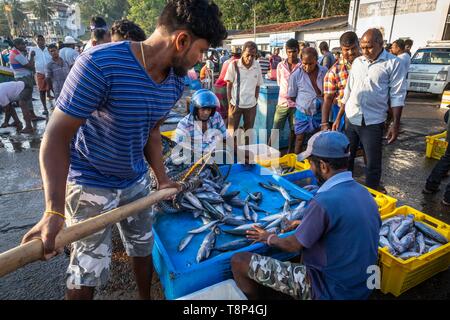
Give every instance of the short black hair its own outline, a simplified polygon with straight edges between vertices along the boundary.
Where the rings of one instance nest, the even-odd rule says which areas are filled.
[[[258,50],[257,48],[257,44],[254,42],[252,41],[248,41],[244,43],[242,51],[243,53],[247,48],[252,49]]]
[[[124,19],[115,21],[114,22],[111,28],[111,33],[112,35],[117,34],[123,39],[135,41],[142,41],[146,40],[146,36],[145,33],[142,28],[134,22],[127,19]]]
[[[295,49],[295,48],[299,50],[299,44],[297,40],[292,38],[288,40],[285,45],[286,47],[286,49]]]
[[[322,161],[326,163],[334,170],[339,170],[348,169],[349,162],[349,158],[348,157],[342,158],[327,158],[311,155],[308,159],[312,162],[314,162],[315,166],[319,166],[321,160]]]
[[[93,16],[95,17],[91,17],[90,23],[90,27],[91,31],[92,31],[97,28],[103,28],[107,27],[107,24],[105,20],[100,16]]]
[[[36,39],[40,38],[44,38],[45,39],[43,35],[42,34],[38,34],[36,37]]]
[[[13,41],[13,45],[15,48],[18,44],[19,45],[25,44],[25,42],[23,38],[15,38]]]
[[[412,47],[413,43],[413,40],[411,39],[406,39],[404,42],[406,46],[408,46]]]
[[[325,51],[329,51],[329,46],[327,42],[324,41],[319,44],[319,49],[322,51],[327,50]]]
[[[57,45],[53,43],[52,43],[48,45],[48,50],[53,49],[58,49]]]
[[[344,33],[343,33],[340,38],[340,45],[343,46],[348,47],[354,45],[356,45],[360,42],[356,33],[352,31],[348,31]]]
[[[96,41],[101,41],[105,35],[106,35],[108,31],[104,29],[96,29],[91,32],[91,39],[95,40]]]
[[[157,26],[166,28],[170,32],[180,29],[184,29],[189,31],[195,36],[199,38],[204,39],[213,47],[217,47],[222,45],[223,40],[227,38],[227,31],[221,19],[222,15],[217,5],[213,2],[209,0],[169,0],[167,3],[158,19]]]
[[[312,47],[305,47],[302,52],[302,57],[305,56],[311,55],[315,57],[317,61],[318,59],[318,53],[316,49]]]
[[[393,42],[394,43],[403,51],[404,49],[405,51],[405,41],[402,39],[398,39]]]

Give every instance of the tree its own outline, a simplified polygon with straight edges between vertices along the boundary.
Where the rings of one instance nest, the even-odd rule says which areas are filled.
[[[6,14],[5,5],[5,3],[4,2],[0,2],[0,9],[1,7],[0,14],[0,36],[10,36],[10,32],[11,32]]]
[[[83,24],[89,26],[91,17],[94,16],[100,16],[104,18],[109,27],[115,20],[119,20],[127,16],[130,6],[128,0],[81,0],[80,2],[81,20]]]
[[[39,21],[43,23],[44,29],[48,35],[48,24],[51,20],[52,18],[55,14],[56,13],[55,4],[53,0],[34,0],[36,1],[31,1],[27,3],[28,7]]]
[[[157,19],[166,4],[166,0],[129,0],[130,8],[128,16],[128,19],[133,21],[139,25],[147,34],[151,34],[156,27]]]
[[[8,13],[10,17],[11,21],[10,27],[13,36],[16,37],[24,33],[26,26],[27,17],[24,13],[24,9],[21,2],[18,0],[13,0],[9,1],[5,1],[5,5],[7,5],[11,11]]]

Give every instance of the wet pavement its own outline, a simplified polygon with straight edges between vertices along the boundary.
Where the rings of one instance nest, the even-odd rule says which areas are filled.
[[[424,196],[421,192],[424,182],[437,160],[425,158],[425,136],[439,133],[445,130],[443,119],[444,110],[438,108],[439,102],[435,96],[414,94],[409,96],[402,118],[402,132],[397,142],[384,148],[382,181],[389,194],[398,199],[398,206],[406,204],[450,224],[450,210],[441,206],[442,191],[433,196]],[[36,135],[18,135],[14,128],[0,129],[0,140],[4,145],[0,150],[0,197],[0,253],[10,249],[19,244],[22,237],[40,218],[44,205],[43,191],[38,189],[42,186],[40,175],[38,159],[40,141],[47,121],[38,121]],[[67,256],[63,254],[47,262],[38,262],[31,264],[0,279],[0,299],[62,299],[64,295],[64,275],[68,262]],[[100,289],[96,295],[96,299],[135,299],[136,288],[130,267],[116,232],[114,232],[114,248],[111,278],[107,286]],[[439,274],[401,295],[398,299],[450,299],[450,270]],[[152,282],[154,284],[152,294],[154,299],[165,299],[156,274]],[[358,180],[363,181],[363,162],[359,158],[355,174]],[[395,299],[391,294],[385,295],[378,291],[372,295],[371,299]],[[34,101],[36,113],[40,114],[42,110],[39,101]],[[182,103],[178,109],[185,110]],[[174,127],[170,126],[163,129],[168,130]],[[450,182],[448,177],[443,183]],[[22,193],[16,191],[27,191]]]

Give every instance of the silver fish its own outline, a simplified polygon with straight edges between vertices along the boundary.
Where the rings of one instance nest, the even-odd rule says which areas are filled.
[[[264,227],[264,225],[260,223],[249,223],[251,224],[247,224],[234,228],[235,229],[222,230],[226,233],[241,236],[245,236],[247,231],[253,228],[254,225],[258,226],[262,228]]]
[[[420,232],[418,232],[416,238],[416,242],[418,246],[418,250],[420,254],[423,254],[425,251],[425,244],[424,235]]]
[[[243,209],[243,213],[245,218],[250,221],[252,220],[250,215],[249,206],[247,201],[245,201]]]
[[[269,222],[270,222],[283,217],[283,213],[278,213],[276,214],[272,214],[267,216],[260,219],[260,221]]]
[[[200,210],[205,210],[201,203],[199,199],[193,195],[190,191],[186,191],[184,196],[194,207]]]
[[[433,246],[431,246],[428,250],[428,252],[430,252],[442,246],[442,244],[437,244]]]
[[[223,215],[214,208],[209,202],[204,200],[200,200],[200,201],[203,206],[215,220],[221,220],[223,217]]]
[[[251,218],[255,223],[258,221],[258,215],[255,210],[251,207],[250,208],[251,213],[252,211]]]
[[[248,193],[248,197],[249,196],[251,200],[255,201],[257,203],[261,202],[263,197],[263,194],[260,192],[255,192],[253,193]]]
[[[383,248],[383,247],[387,247],[390,253],[394,254],[395,252],[387,238],[383,236],[380,236],[379,242],[379,246]]]
[[[219,191],[223,188],[211,180],[207,179],[203,179],[203,184],[205,184],[205,183],[212,186],[212,187],[218,191]]]
[[[180,202],[180,206],[185,209],[190,210],[199,210],[193,206],[187,201],[184,199]]]
[[[408,215],[401,223],[399,227],[395,230],[395,234],[397,238],[401,239],[403,236],[407,234],[412,227],[414,222],[414,216],[412,216]]]
[[[269,223],[265,228],[266,230],[271,228],[278,227],[279,227],[284,216],[283,214],[283,217],[281,217]]]
[[[448,243],[448,240],[442,235],[431,227],[419,221],[415,221],[414,223],[415,227],[428,237],[442,244],[444,244]]]
[[[222,204],[217,204],[212,206],[220,213],[221,214],[223,215],[221,216],[225,216],[226,214],[224,207]]]
[[[196,261],[199,263],[209,257],[211,252],[215,245],[216,237],[216,233],[215,229],[213,229],[206,235],[201,245],[197,254]]]
[[[395,233],[391,229],[388,234],[388,239],[392,247],[395,251],[399,253],[403,253],[406,249],[400,244],[400,240],[396,237]]]
[[[276,184],[271,183],[271,186],[275,188],[278,192],[279,191],[284,198],[285,200],[290,201],[292,200],[289,194],[285,188],[279,185],[274,185]]]
[[[411,252],[411,251],[409,252],[405,252],[399,255],[399,258],[406,260],[410,259],[410,258],[419,256],[422,254],[415,252]]]
[[[258,184],[262,187],[268,190],[273,191],[279,191],[278,189],[271,185],[263,183],[264,182],[259,182]]]
[[[281,221],[280,226],[281,230],[286,230],[289,226],[290,225],[289,220],[287,217],[288,216],[286,216],[281,219]]]
[[[221,191],[220,192],[220,196],[221,196],[225,195],[231,185],[231,182],[226,182],[223,187]]]
[[[178,251],[180,252],[184,250],[190,242],[194,236],[194,234],[189,234],[184,238],[182,239],[178,247]]]
[[[427,237],[424,237],[424,241],[427,246],[431,246],[430,247],[435,245],[439,243]]]
[[[219,220],[215,220],[206,224],[201,226],[201,227],[191,230],[187,233],[191,234],[195,234],[200,233],[206,230],[211,227],[212,227],[219,222]]]
[[[380,236],[384,236],[384,237],[388,235],[390,228],[388,224],[384,224],[386,225],[382,225],[382,227],[380,229],[379,234]]]
[[[231,213],[232,211],[232,206],[228,205],[230,204],[224,203],[223,205],[226,211]]]
[[[272,228],[267,229],[265,230],[269,233],[279,234],[281,231],[279,227],[274,227]]]
[[[406,249],[402,251],[406,251],[412,248],[412,247],[415,243],[415,233],[414,231],[409,233],[402,238],[400,240],[400,245]]]
[[[234,226],[238,226],[246,224],[246,221],[244,220],[238,219],[234,217],[230,216],[225,216],[222,220],[222,222],[228,225]]]
[[[252,241],[245,238],[241,239],[240,239],[229,242],[217,247],[213,248],[213,250],[222,251],[220,252],[233,251],[245,247],[251,244]]]
[[[204,192],[202,193],[196,193],[195,196],[200,200],[205,200],[209,202],[211,204],[219,204],[224,202],[224,201],[220,195],[216,193],[208,192]]]

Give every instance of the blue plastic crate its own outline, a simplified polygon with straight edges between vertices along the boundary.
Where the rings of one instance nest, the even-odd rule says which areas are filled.
[[[166,299],[174,299],[223,281],[232,277],[230,262],[231,257],[234,253],[242,251],[249,251],[271,256],[284,261],[294,257],[298,254],[283,252],[259,243],[234,251],[223,253],[213,252],[210,258],[198,264],[195,259],[200,245],[208,231],[195,236],[187,247],[180,254],[177,249],[179,243],[186,235],[188,231],[201,225],[201,220],[193,218],[191,213],[181,213],[177,214],[163,214],[156,219],[153,228],[154,237],[153,262],[160,279]],[[263,192],[263,199],[260,206],[270,212],[276,213],[280,211],[285,201],[279,193],[267,190],[259,186],[258,182],[273,181],[283,186],[293,195],[308,200],[312,198],[311,194],[265,168],[258,165],[246,166],[235,164],[231,169],[228,179],[232,184],[229,191],[238,190],[253,192],[258,191]],[[240,238],[239,237],[223,233],[218,236],[216,245],[220,245],[226,242]],[[228,166],[221,166],[221,171],[226,174]],[[233,213],[240,213],[241,209],[233,208]],[[240,198],[246,197],[245,192],[241,192]],[[234,228],[230,226],[220,226],[224,228]],[[264,213],[258,213],[263,217]],[[282,235],[286,236],[293,232]]]

